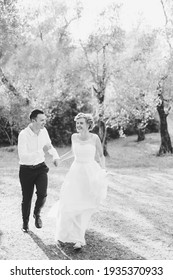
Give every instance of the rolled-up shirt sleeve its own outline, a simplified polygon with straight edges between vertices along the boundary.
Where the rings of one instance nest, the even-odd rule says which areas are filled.
[[[51,149],[47,152],[49,152],[49,154],[53,156],[53,160],[57,159],[61,159],[60,158],[56,150],[52,145],[51,143]]]
[[[37,160],[38,156],[42,156],[43,152],[42,149],[36,151],[30,152],[28,152],[27,145],[27,135],[25,133],[21,132],[19,135],[18,140],[18,154],[21,162],[32,162],[36,160]]]

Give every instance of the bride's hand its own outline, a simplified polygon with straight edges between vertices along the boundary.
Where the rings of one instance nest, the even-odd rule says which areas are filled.
[[[60,165],[61,161],[60,159],[55,159],[53,162],[56,167]]]

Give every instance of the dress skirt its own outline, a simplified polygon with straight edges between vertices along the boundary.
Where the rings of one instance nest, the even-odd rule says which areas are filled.
[[[82,162],[82,161],[75,160],[72,164],[68,173],[67,174],[61,189],[60,198],[56,206],[53,207],[50,213],[56,214],[56,229],[55,240],[63,242],[73,242],[71,243],[81,242],[82,245],[85,245],[85,233],[92,215],[103,201],[106,197],[107,191],[107,182],[106,173],[95,160],[87,161]]]

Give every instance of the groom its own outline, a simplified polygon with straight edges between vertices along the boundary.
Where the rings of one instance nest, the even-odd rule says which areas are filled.
[[[19,133],[18,142],[18,149],[20,169],[19,172],[19,177],[21,185],[22,193],[22,210],[23,226],[22,230],[27,233],[29,229],[29,219],[31,207],[31,203],[35,185],[36,189],[36,193],[37,197],[34,209],[33,215],[35,219],[35,226],[38,228],[42,228],[42,221],[40,215],[41,210],[46,200],[47,192],[48,178],[47,174],[49,169],[44,162],[45,158],[45,153],[47,152],[53,156],[53,161],[55,166],[57,166],[59,161],[59,156],[56,150],[52,145],[47,131],[45,127],[46,117],[43,111],[37,109],[32,111],[30,115],[30,124],[24,129]]]

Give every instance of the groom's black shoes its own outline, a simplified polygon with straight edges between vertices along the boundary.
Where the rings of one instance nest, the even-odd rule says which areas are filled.
[[[33,217],[35,218],[35,226],[38,228],[42,228],[42,221],[39,215],[35,215],[34,213]]]
[[[23,224],[22,231],[26,233],[30,232],[29,231],[29,227],[27,222],[23,222]]]

